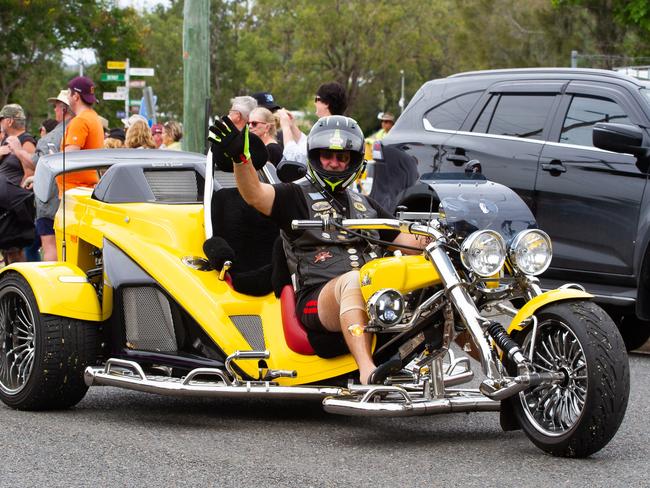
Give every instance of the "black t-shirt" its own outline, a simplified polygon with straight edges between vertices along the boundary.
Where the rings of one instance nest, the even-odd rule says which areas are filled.
[[[0,177],[5,177],[10,182],[15,185],[20,185],[24,176],[23,166],[19,158],[13,154],[10,153],[0,158]],[[21,146],[25,144],[25,142],[30,142],[36,146],[36,140],[28,132],[24,132],[18,136]],[[6,136],[0,144],[1,145],[7,145]]]
[[[291,221],[309,219],[310,213],[302,191],[298,185],[294,183],[282,183],[273,185],[275,189],[275,197],[271,213],[271,217],[283,231],[292,236],[298,236],[304,231],[300,230],[296,231],[291,229]],[[395,218],[385,210],[373,199],[366,197],[370,205],[377,213],[377,218],[386,218],[390,219]],[[399,231],[389,230],[379,230],[380,239],[391,242],[399,235]],[[349,206],[348,198],[346,192],[338,192],[335,195],[336,200],[345,207]]]
[[[282,146],[277,143],[273,142],[265,146],[268,152],[269,160],[273,165],[277,167],[277,166],[282,159],[283,151]]]

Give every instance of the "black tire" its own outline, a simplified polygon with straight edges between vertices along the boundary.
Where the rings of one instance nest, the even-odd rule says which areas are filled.
[[[538,328],[533,362],[537,371],[564,371],[568,377],[562,384],[533,387],[507,400],[520,426],[535,445],[552,455],[566,457],[586,457],[602,449],[616,433],[624,417],[629,396],[630,382],[628,359],[622,339],[615,325],[608,315],[595,303],[583,301],[564,301],[543,308],[537,312]],[[515,337],[528,357],[532,327],[528,328]],[[553,364],[549,363],[548,358],[553,359]]]
[[[83,376],[85,368],[96,361],[100,334],[99,324],[92,323],[56,316],[41,314],[30,286],[24,278],[16,273],[7,273],[0,280],[0,399],[8,406],[22,410],[39,410],[62,409],[75,405],[83,398],[87,391]]]

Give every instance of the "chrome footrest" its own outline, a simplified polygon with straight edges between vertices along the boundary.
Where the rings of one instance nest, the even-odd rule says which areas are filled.
[[[151,393],[174,396],[215,397],[259,397],[282,398],[322,398],[329,395],[338,395],[342,394],[342,389],[333,387],[321,387],[281,386],[268,381],[240,381],[235,383],[225,371],[217,368],[198,368],[191,371],[184,377],[180,378],[158,375],[147,374],[137,362],[120,359],[112,358],[107,360],[104,366],[94,367],[87,367],[84,374],[84,380],[88,386],[98,385],[111,386]]]
[[[355,390],[356,395],[345,395],[324,398],[323,405],[326,412],[337,414],[354,416],[403,417],[455,412],[488,411],[500,411],[500,403],[487,398],[477,393],[457,392],[446,395],[442,398],[424,399],[420,392],[408,391],[404,388],[396,386],[374,386]]]

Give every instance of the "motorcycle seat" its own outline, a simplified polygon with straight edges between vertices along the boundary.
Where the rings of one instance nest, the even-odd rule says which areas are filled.
[[[280,296],[282,320],[285,339],[288,346],[291,350],[299,354],[306,355],[315,355],[315,352],[308,339],[307,331],[298,318],[296,312],[296,302],[294,288],[290,285],[285,285],[282,289]]]

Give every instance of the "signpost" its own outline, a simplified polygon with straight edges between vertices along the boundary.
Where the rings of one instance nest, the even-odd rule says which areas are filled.
[[[107,69],[112,70],[110,69],[119,70],[125,70],[126,68],[126,61],[108,61],[107,64]]]
[[[135,67],[127,69],[130,76],[145,76],[150,77],[154,76],[154,68],[138,68]]]
[[[121,82],[125,81],[125,74],[121,73],[102,73],[100,77],[100,80],[106,82]]]
[[[125,100],[126,98],[126,93],[124,92],[103,92],[102,97],[105,100]]]
[[[155,72],[154,68],[140,67],[130,67],[130,61],[128,57],[125,61],[113,60],[107,62],[107,69],[125,71],[122,73],[102,73],[100,80],[106,82],[124,82],[124,86],[117,86],[115,92],[103,92],[103,100],[124,100],[124,113],[128,115],[130,106],[140,106],[141,100],[131,100],[129,92],[130,88],[143,88],[147,85],[144,80],[130,80],[131,76],[138,76],[151,77],[155,76]]]

